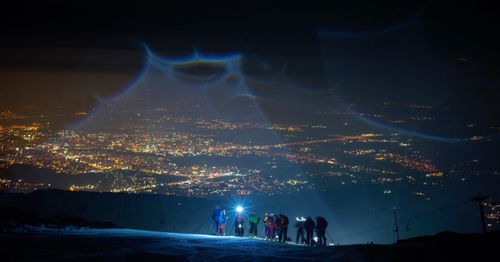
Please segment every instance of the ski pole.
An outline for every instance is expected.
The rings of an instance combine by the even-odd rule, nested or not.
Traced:
[[[332,243],[334,243],[334,241],[330,234],[328,230],[326,232],[328,236],[331,240]]]

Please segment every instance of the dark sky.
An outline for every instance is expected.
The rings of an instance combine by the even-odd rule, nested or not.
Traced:
[[[175,3],[152,1],[70,1],[56,1],[42,3],[37,1],[16,1],[3,6],[1,20],[3,33],[10,38],[1,45],[9,46],[22,44],[30,46],[109,48],[132,47],[134,44],[123,40],[141,40],[157,43],[169,52],[191,51],[193,46],[204,49],[225,51],[232,50],[287,55],[319,55],[317,48],[317,32],[320,29],[355,32],[377,30],[400,24],[410,19],[417,19],[423,22],[429,42],[437,48],[447,49],[450,53],[462,51],[462,55],[478,55],[495,50],[498,19],[496,6],[486,1],[351,1],[347,4],[334,1],[301,2],[293,3],[289,1],[255,1],[239,3],[232,1],[179,1]]]
[[[342,87],[334,92],[373,99],[373,95],[380,95],[380,99],[394,99],[400,96],[426,98],[431,96],[430,91],[437,90],[440,96],[451,92],[458,94],[457,104],[476,90],[488,97],[498,98],[499,58],[499,18],[496,6],[490,1],[349,1],[345,3],[334,1],[281,1],[270,3],[266,1],[180,1],[173,3],[165,1],[55,1],[17,1],[4,5],[0,13],[0,28],[3,40],[0,44],[0,99],[5,107],[19,102],[19,95],[30,97],[30,93],[38,97],[60,91],[83,106],[92,102],[96,94],[104,96],[114,93],[134,77],[144,62],[140,42],[148,43],[158,53],[173,56],[191,55],[194,49],[206,53],[224,54],[230,52],[240,52],[247,56],[264,60],[277,70],[286,67],[286,74],[297,84],[313,90],[331,90],[347,76],[332,72],[349,60],[360,59],[361,63],[353,67],[344,67],[344,74],[356,76],[356,81],[342,83]],[[412,63],[403,74],[393,69],[377,72],[370,69],[394,63],[411,63],[415,56],[419,58],[418,66],[448,71],[451,79],[428,78],[425,70],[409,78],[387,79],[383,75],[409,75],[416,67]],[[408,85],[400,84],[406,81],[427,87],[422,94],[408,93]],[[474,103],[484,103],[484,97],[479,97]],[[394,59],[393,49],[399,52]],[[451,75],[462,75],[458,79]],[[377,74],[373,80],[370,75]]]

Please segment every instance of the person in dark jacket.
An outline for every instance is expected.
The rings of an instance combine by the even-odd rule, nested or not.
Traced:
[[[272,222],[273,220],[272,236],[272,240],[274,241],[278,239],[279,239],[279,223],[280,221],[279,216],[278,214],[274,215]]]
[[[295,225],[295,226],[297,230],[296,240],[296,244],[300,243],[299,242],[299,236],[300,238],[300,242],[302,245],[305,241],[304,232],[304,226],[305,218],[302,217],[300,218],[297,217],[296,220],[297,221]]]
[[[312,218],[311,217],[307,217],[306,221],[304,222],[304,226],[306,233],[306,243],[308,246],[313,245],[313,234],[315,226],[315,224]]]
[[[279,242],[283,242],[284,243],[286,242],[288,237],[287,236],[288,225],[289,223],[288,217],[282,214],[279,214],[278,221],[278,230]]]
[[[267,235],[269,240],[274,241],[276,240],[276,231],[277,225],[278,219],[277,221],[277,216],[272,213],[267,217],[268,233],[267,231],[268,235]]]
[[[319,216],[317,217],[316,218],[316,224],[318,241],[318,245],[321,246],[326,246],[326,239],[325,235],[326,233],[326,229],[328,225],[328,223],[325,218]]]
[[[257,236],[257,226],[260,221],[261,218],[260,217],[257,213],[258,212],[253,211],[249,216],[248,218],[250,225],[249,234],[252,238],[253,237]]]
[[[244,228],[245,218],[243,214],[242,213],[238,213],[235,219],[235,235],[241,237],[244,235]]]

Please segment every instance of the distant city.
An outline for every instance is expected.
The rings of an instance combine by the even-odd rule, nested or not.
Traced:
[[[140,127],[122,128],[118,131],[100,132],[65,130],[55,131],[41,124],[7,126],[1,128],[3,158],[1,167],[6,168],[13,165],[29,165],[67,175],[82,175],[90,173],[109,174],[108,181],[100,180],[90,184],[72,184],[65,189],[74,190],[125,192],[150,192],[168,194],[197,196],[235,194],[239,195],[289,193],[315,187],[309,180],[310,176],[334,176],[340,184],[375,183],[389,185],[384,193],[391,194],[390,184],[399,182],[434,186],[440,185],[443,174],[430,160],[417,151],[405,155],[385,149],[391,146],[404,148],[411,147],[411,139],[398,133],[383,134],[365,133],[350,135],[331,134],[324,137],[304,137],[296,133],[305,133],[307,129],[327,129],[325,125],[297,125],[254,123],[234,123],[216,119],[168,118],[162,119],[165,126],[170,122],[180,122],[193,124],[199,129],[212,130],[259,129],[280,131],[285,134],[283,142],[278,144],[260,144],[250,141],[246,144],[236,144],[220,140],[214,135],[174,130],[150,133]],[[176,159],[202,156],[235,159],[246,157],[259,157],[267,160],[261,168],[242,168],[237,165],[180,165]],[[317,173],[301,173],[273,176],[274,169],[307,164],[322,166]],[[49,184],[31,184],[20,181],[3,182],[3,186],[9,190],[25,192],[43,188],[51,188]],[[352,157],[352,161],[343,161],[321,151],[322,144],[328,144],[344,155]],[[123,179],[123,171],[134,173],[133,179]],[[161,182],[163,176],[176,181]],[[427,197],[421,192],[414,192],[418,196]],[[401,175],[401,167],[405,170],[406,175]],[[345,147],[353,144],[360,148]],[[372,161],[370,165],[358,163]]]
[[[411,186],[414,197],[427,201],[433,198],[428,189],[443,187],[450,181],[465,183],[477,175],[500,176],[497,170],[478,169],[479,159],[468,159],[447,167],[439,162],[439,153],[426,151],[416,145],[418,139],[403,132],[351,132],[334,133],[329,123],[266,123],[233,121],[218,118],[182,116],[164,108],[157,108],[148,112],[122,111],[123,115],[129,117],[129,124],[116,126],[110,124],[107,129],[97,130],[78,128],[54,128],[50,122],[39,119],[56,119],[66,115],[26,116],[9,111],[0,112],[0,142],[0,168],[10,174],[18,172],[34,172],[38,179],[24,179],[22,174],[18,176],[0,176],[0,191],[24,193],[42,189],[61,189],[73,191],[148,193],[196,197],[214,197],[232,195],[272,195],[305,192],[309,190],[327,190],[339,187],[368,184],[381,186],[380,194],[392,195],[394,186],[403,184]],[[259,133],[278,133],[280,139],[265,143],[253,138],[238,140],[228,133],[249,131],[257,137]],[[488,224],[491,228],[500,224],[500,204],[491,201],[486,203]],[[319,111],[313,113],[333,117],[352,117],[353,113],[345,111]],[[460,143],[484,143],[489,138],[477,135],[464,140]],[[86,119],[88,112],[74,112],[69,116]],[[409,121],[429,121],[433,118],[412,116]],[[408,105],[414,109],[427,110],[428,106]],[[376,118],[384,118],[379,114],[372,114]],[[405,121],[392,120],[396,123]],[[348,120],[343,125],[350,125]]]

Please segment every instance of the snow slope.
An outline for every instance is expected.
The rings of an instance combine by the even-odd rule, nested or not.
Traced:
[[[332,261],[422,261],[465,259],[477,259],[475,249],[482,248],[481,254],[488,255],[488,250],[494,253],[490,246],[498,240],[498,234],[485,235],[438,235],[427,238],[418,243],[410,241],[396,245],[359,245],[320,247],[309,247],[289,244],[273,243],[259,239],[241,238],[229,236],[222,237],[194,234],[171,233],[125,229],[69,229],[65,230],[44,230],[37,232],[0,233],[0,261],[63,261],[67,260],[76,261],[205,261],[313,261],[317,260]]]
[[[165,259],[172,261],[275,261],[281,260],[294,261],[303,261],[320,259],[327,259],[324,254],[329,254],[327,258],[334,258],[342,254],[335,252],[330,252],[331,247],[317,248],[310,248],[304,246],[274,243],[259,239],[242,238],[230,236],[223,237],[195,234],[186,234],[124,229],[72,229],[64,231],[45,231],[33,233],[17,233],[1,234],[0,251],[4,257],[13,260],[34,260],[44,257],[53,260],[78,259],[91,260],[110,259],[146,259],[143,261]]]

